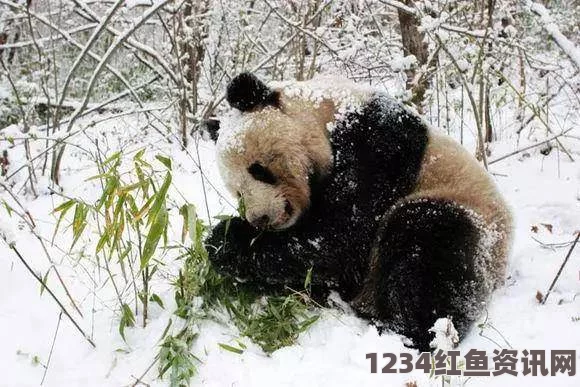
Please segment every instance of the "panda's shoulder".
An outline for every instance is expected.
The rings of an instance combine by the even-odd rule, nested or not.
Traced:
[[[357,105],[351,106],[345,109],[343,113],[337,116],[335,128],[340,128],[340,132],[362,132],[367,134],[388,135],[419,135],[426,136],[429,131],[429,125],[421,118],[420,114],[389,95],[377,92],[367,97],[369,98]]]

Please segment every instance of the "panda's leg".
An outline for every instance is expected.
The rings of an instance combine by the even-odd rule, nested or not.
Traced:
[[[438,318],[451,316],[461,339],[482,309],[482,303],[489,293],[481,266],[480,241],[482,234],[473,214],[452,202],[436,199],[423,198],[401,203],[395,206],[387,216],[379,232],[372,256],[374,281],[376,294],[375,305],[377,316],[381,321],[387,322],[387,327],[412,339],[415,347],[427,351],[433,335],[428,332]]]

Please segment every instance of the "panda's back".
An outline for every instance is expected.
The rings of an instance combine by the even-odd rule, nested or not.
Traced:
[[[505,273],[506,259],[511,242],[512,226],[512,221],[509,209],[488,172],[484,170],[478,161],[462,146],[448,136],[436,133],[430,130],[428,136],[428,141],[423,161],[414,192],[404,199],[409,200],[420,198],[438,199],[452,201],[473,213],[474,220],[480,222],[482,228],[489,236],[486,242],[489,255],[491,260],[489,270],[494,286],[502,282]]]

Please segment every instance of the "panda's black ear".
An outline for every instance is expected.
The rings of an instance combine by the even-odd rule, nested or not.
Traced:
[[[211,140],[215,142],[217,141],[219,134],[220,125],[220,121],[217,119],[209,118],[211,119],[204,120],[202,126],[202,131],[208,134]]]
[[[264,83],[254,75],[250,73],[241,73],[231,80],[227,88],[226,99],[231,106],[243,112],[251,111],[257,107],[269,106],[278,106],[279,102],[279,92],[271,89]]]

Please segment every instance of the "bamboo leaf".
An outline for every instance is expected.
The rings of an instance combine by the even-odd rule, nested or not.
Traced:
[[[51,243],[53,243],[61,222],[68,211],[69,210],[74,206],[75,202],[75,201],[71,199],[63,203],[53,210],[53,213],[59,212],[61,213],[58,219],[51,239]]]
[[[110,236],[109,230],[111,229],[108,227],[106,227],[104,231],[100,237],[96,247],[95,250],[95,254],[98,254],[109,240]]]
[[[8,204],[5,200],[2,200],[2,202],[9,216],[11,217],[13,209]]]
[[[171,170],[172,168],[172,163],[170,158],[160,155],[155,155],[156,159],[162,163],[167,169]]]
[[[126,341],[124,332],[126,327],[133,327],[135,324],[135,318],[131,309],[127,304],[122,304],[121,309],[121,317],[119,325],[119,332],[124,341]]]
[[[72,243],[71,248],[72,249],[80,237],[87,224],[86,219],[87,214],[88,216],[88,207],[84,204],[79,202],[76,206],[72,225],[73,231],[73,236],[74,238]]]
[[[160,239],[163,234],[165,229],[167,225],[168,217],[167,211],[163,206],[158,213],[156,217],[154,222],[152,223],[144,245],[143,250],[141,257],[141,269],[145,268],[148,264],[156,249]]]
[[[142,156],[144,155],[145,149],[146,148],[144,148],[140,149],[136,154],[135,153],[134,160],[140,160],[138,161],[142,160]]]
[[[40,290],[40,294],[41,296],[46,288],[46,285],[48,280],[48,276],[50,272],[48,269],[45,275],[42,279],[42,284]]]
[[[164,305],[162,300],[161,299],[157,294],[153,293],[150,297],[150,301],[157,303],[160,307],[164,309]]]
[[[303,332],[306,330],[319,319],[320,316],[319,315],[315,315],[301,322],[300,325],[299,331],[302,332]]]
[[[151,196],[142,207],[136,214],[134,218],[134,221],[137,222],[146,214],[148,210],[151,205],[151,203],[155,200],[155,196]]]
[[[243,354],[244,350],[226,344],[220,343],[217,344],[223,349],[236,354]]]
[[[188,215],[187,210],[187,206],[185,203],[179,210],[179,214],[181,215],[183,219],[182,228],[181,238],[181,242],[184,243],[186,234],[187,234],[188,230],[189,224],[187,220]]]
[[[120,187],[117,189],[117,193],[120,197],[121,196],[133,190],[144,187],[147,183],[146,181],[142,181],[135,183]]]
[[[313,268],[312,267],[308,269],[306,277],[304,283],[304,289],[309,290],[310,288],[311,283],[312,279],[312,272]]]
[[[102,163],[103,166],[108,164],[113,161],[118,160],[119,160],[121,153],[120,151],[114,153]]]
[[[72,207],[75,203],[76,202],[72,199],[71,199],[62,203],[53,210],[52,213],[63,212],[65,212]]]
[[[148,224],[157,219],[157,216],[165,202],[166,196],[171,183],[172,179],[171,173],[168,172],[165,177],[164,181],[161,187],[158,192],[154,196],[155,200],[149,212],[148,217]]]

